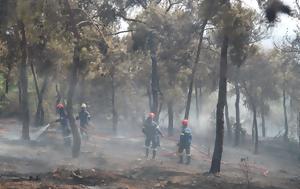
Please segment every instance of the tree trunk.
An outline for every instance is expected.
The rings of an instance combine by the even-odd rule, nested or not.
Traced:
[[[235,90],[236,98],[235,105],[236,115],[235,132],[235,141],[234,146],[238,146],[240,143],[241,126],[240,119],[240,105],[239,107],[240,101],[240,92],[239,79],[239,75],[240,71],[239,67],[236,67],[236,71],[235,84]]]
[[[6,75],[5,82],[5,93],[8,94],[9,89],[10,77],[12,68],[12,64],[11,66],[12,63],[8,63],[8,67],[7,65],[8,71]]]
[[[73,98],[75,90],[78,80],[78,68],[80,57],[80,48],[77,43],[76,45],[75,43],[73,59],[73,64],[71,70],[70,77],[69,88],[67,98],[67,104],[66,108],[71,129],[73,137],[73,141],[72,152],[73,157],[78,157],[80,153],[81,141],[81,140],[78,128],[76,124],[75,119],[73,113]]]
[[[30,140],[29,131],[29,124],[30,120],[29,113],[28,92],[28,84],[27,65],[27,42],[25,30],[25,26],[23,22],[24,21],[18,20],[18,26],[20,33],[20,42],[21,56],[20,75],[20,86],[21,104],[21,108],[22,114],[21,112],[22,122],[22,139],[25,140]]]
[[[22,96],[21,83],[19,80],[17,84],[18,88],[18,95],[19,105],[21,108],[22,100]],[[19,79],[20,79],[20,78],[19,77]]]
[[[190,118],[189,117],[190,108],[192,95],[194,84],[194,80],[196,72],[197,69],[200,56],[202,43],[203,39],[204,31],[208,21],[207,17],[203,22],[200,29],[199,39],[199,43],[198,44],[196,58],[193,66],[192,73],[190,77],[190,82],[189,86],[187,99],[186,106],[185,114],[184,118],[186,119]]]
[[[254,103],[252,103],[253,113],[253,118],[254,132],[255,136],[254,139],[254,143],[255,147],[254,148],[254,153],[257,154],[258,152],[258,131],[257,118],[257,114],[256,107]]]
[[[73,34],[74,34],[75,39],[74,43],[73,62],[70,74],[69,84],[69,88],[67,98],[67,106],[66,108],[70,124],[73,137],[72,156],[74,157],[78,157],[80,153],[81,141],[81,140],[78,128],[76,124],[75,119],[73,113],[73,98],[78,80],[78,75],[80,59],[80,48],[79,43],[80,39],[80,35],[77,29],[75,21],[73,12],[71,8],[68,0],[64,0],[65,7],[69,15],[71,29]]]
[[[287,113],[286,102],[286,91],[287,90],[283,89],[283,102],[284,118],[284,130],[285,128],[284,137],[284,141],[288,141],[288,134],[289,130],[288,123]]]
[[[196,84],[195,87],[195,93],[196,107],[196,116],[197,126],[199,123],[199,119],[200,121],[199,115],[200,117],[199,101],[198,88]]]
[[[115,101],[115,79],[114,74],[116,73],[112,73],[111,76],[111,82],[112,98],[112,119],[113,129],[114,133],[117,133],[118,121],[118,115],[116,110]]]
[[[80,98],[79,96],[80,100],[79,99],[80,103],[80,104],[85,103],[86,103],[86,99],[85,95],[86,89],[86,82],[85,75],[82,76],[80,91]]]
[[[252,121],[252,133],[251,133],[251,136],[252,136],[252,144],[254,144],[255,143],[255,123],[254,123],[254,119],[253,119],[253,121]],[[253,117],[254,118],[254,117]]]
[[[202,103],[202,94],[203,96],[202,87],[202,83],[200,83],[199,90],[199,94],[198,98],[199,104],[199,113],[203,112],[202,111],[202,105],[201,107]]]
[[[157,46],[155,36],[152,32],[149,42],[150,44],[150,52],[152,64],[151,80],[152,100],[151,112],[155,113],[155,115],[159,114],[158,113],[159,97],[159,84],[157,58]],[[157,122],[158,120],[158,118],[156,115],[155,119]]]
[[[41,90],[39,94],[38,104],[37,109],[35,116],[35,125],[39,126],[44,125],[44,120],[45,122],[44,115],[44,110],[43,103],[44,95],[48,85],[49,81],[49,76],[50,75],[46,74],[43,82]]]
[[[265,122],[265,115],[263,109],[261,113],[261,117],[262,131],[262,136],[265,137],[266,137],[266,133]]]
[[[15,59],[16,56],[15,55],[16,46],[15,41],[15,36],[11,35],[5,35],[5,39],[7,47],[8,52],[7,57],[6,63],[7,71],[5,78],[5,93],[8,94],[9,89],[9,85],[11,77],[11,73]],[[14,28],[14,30],[17,34],[17,28]]]
[[[151,87],[151,82],[149,82],[149,85],[147,87],[147,93],[149,106],[149,110],[152,111],[152,103],[153,105],[152,99],[152,95],[151,90],[152,92]]]
[[[6,62],[7,72],[8,73],[4,74],[4,78],[5,80],[4,85],[5,93],[3,93],[3,95],[1,97],[1,101],[4,100],[5,100],[7,93],[8,95],[9,87],[10,78],[12,67],[12,63],[13,59],[12,56],[14,55],[10,55],[13,53],[9,52],[8,53],[8,54]],[[9,44],[7,48],[9,49],[10,45]]]
[[[227,57],[228,45],[229,41],[228,36],[224,35],[221,49],[220,66],[219,85],[218,100],[216,118],[216,133],[214,149],[212,160],[211,167],[209,172],[214,174],[220,172],[222,155],[223,150],[224,128],[224,107],[226,102],[227,84]]]
[[[157,120],[159,120],[160,114],[163,108],[164,102],[163,97],[161,94],[160,97],[158,111],[156,118],[157,116]]]
[[[289,108],[290,112],[289,110],[290,120],[294,120],[295,116],[294,113],[295,115],[294,107],[293,102],[294,104],[294,101],[292,97],[293,96],[289,96]]]
[[[253,116],[252,133],[252,144],[253,142],[255,146],[254,153],[257,154],[258,152],[258,133],[257,116],[256,105],[254,100],[252,96],[250,94],[247,88],[246,83],[244,83],[244,87],[246,92],[247,97],[248,95],[249,102],[253,112]]]
[[[58,84],[56,83],[55,87],[56,91],[56,104],[57,106],[60,102],[62,97],[61,96],[61,92],[60,92]]]
[[[229,112],[228,107],[227,98],[226,96],[225,111],[225,115],[227,130],[227,135],[230,142],[232,138],[232,130],[229,116]]]
[[[173,103],[172,99],[169,103],[168,101],[168,134],[169,136],[173,136],[174,124],[173,126],[174,118],[174,112],[173,107]]]
[[[300,112],[298,112],[297,121],[297,132],[298,136],[299,148],[300,150]]]
[[[40,124],[41,120],[40,120],[42,105],[40,102],[42,97],[41,96],[39,88],[37,79],[36,74],[33,63],[32,62],[30,63],[31,71],[33,76],[36,92],[38,101],[37,110],[36,112],[34,125],[37,126],[41,126]]]
[[[38,100],[40,97],[40,92],[37,79],[36,74],[35,72],[33,63],[32,62],[30,63],[31,71],[33,76],[36,92]]]

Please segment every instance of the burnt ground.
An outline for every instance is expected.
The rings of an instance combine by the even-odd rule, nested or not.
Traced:
[[[57,188],[68,189],[87,188],[91,189],[106,188],[113,189],[170,188],[179,189],[183,188],[224,189],[246,188],[283,189],[300,189],[300,164],[296,153],[284,146],[280,142],[268,141],[262,142],[259,155],[253,155],[251,147],[245,146],[238,148],[233,148],[228,145],[224,148],[224,153],[221,177],[204,174],[209,170],[210,158],[209,142],[201,137],[195,137],[192,153],[193,157],[192,164],[188,166],[177,164],[176,149],[176,139],[166,137],[161,140],[161,147],[156,160],[144,159],[143,136],[139,133],[129,132],[116,136],[112,134],[104,128],[99,130],[91,129],[91,139],[83,144],[80,157],[74,160],[70,155],[70,149],[62,146],[62,138],[58,130],[54,127],[50,128],[49,132],[38,141],[25,142],[18,140],[20,124],[14,120],[1,120],[0,125],[0,189],[13,188],[27,189],[32,188]],[[243,167],[240,161],[242,157],[248,159]]]

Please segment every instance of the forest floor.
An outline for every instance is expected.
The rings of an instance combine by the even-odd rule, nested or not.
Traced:
[[[139,133],[129,132],[116,136],[107,131],[107,129],[93,130],[89,141],[83,141],[80,158],[72,159],[70,149],[63,146],[61,134],[54,128],[50,128],[48,133],[40,140],[25,143],[17,139],[20,134],[20,125],[17,121],[10,119],[0,120],[0,189],[27,189],[32,188],[47,189],[51,188],[70,189],[79,189],[83,188],[94,189],[143,189],[160,188],[181,189],[185,188],[222,189],[237,189],[250,188],[273,189],[300,189],[300,163],[296,154],[278,142],[272,141],[264,141],[260,146],[260,151],[259,155],[254,155],[248,147],[233,148],[225,145],[221,176],[217,177],[206,174],[210,165],[210,151],[205,144],[205,140],[195,137],[192,153],[193,160],[191,165],[177,165],[176,146],[176,138],[165,137],[161,141],[161,147],[156,160],[144,159],[143,136]],[[241,159],[246,159],[245,164],[241,163]]]

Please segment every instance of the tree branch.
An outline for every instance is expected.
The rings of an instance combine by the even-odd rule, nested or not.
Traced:
[[[180,4],[181,2],[182,1],[177,1],[172,3],[171,0],[168,0],[169,4],[168,9],[167,7],[166,12],[169,12],[172,7],[177,4]]]
[[[76,26],[80,28],[86,26],[93,25],[93,22],[86,20],[87,21],[82,21],[76,24]]]
[[[110,35],[116,35],[124,33],[127,33],[135,31],[136,30],[124,30],[126,31],[121,31],[109,34]]]
[[[118,16],[125,20],[126,21],[135,22],[139,23],[146,24],[146,23],[140,20],[131,18],[127,18],[127,17],[119,13],[120,14],[115,15]]]
[[[84,15],[85,13],[85,15],[88,20],[77,23],[76,26],[79,27],[89,25],[95,26],[94,27],[98,32],[105,42],[105,40],[104,35],[102,31],[101,30],[98,25],[100,24],[96,22],[95,22],[86,11],[85,11],[81,9],[75,8],[72,10],[77,10],[83,13]]]
[[[299,12],[300,10],[300,5],[298,0],[295,0],[295,3],[298,9]]]

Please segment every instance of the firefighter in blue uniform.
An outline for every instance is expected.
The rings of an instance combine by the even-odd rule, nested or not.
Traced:
[[[65,111],[64,105],[60,103],[56,106],[57,112],[59,115],[59,119],[56,120],[56,122],[59,122],[61,126],[62,132],[63,137],[65,146],[70,146],[71,144],[71,135],[70,137],[71,132],[69,126],[67,115]]]
[[[164,136],[163,135],[158,125],[154,120],[155,114],[151,112],[152,113],[149,113],[148,117],[144,122],[143,132],[145,135],[145,142],[146,152],[145,156],[148,158],[150,148],[150,144],[153,153],[152,155],[152,159],[155,159],[156,155],[157,147],[160,146],[160,136]]]
[[[88,136],[87,127],[89,123],[90,118],[91,118],[90,114],[87,110],[87,106],[84,102],[81,106],[81,109],[76,118],[76,120],[79,120],[80,122],[80,130],[82,137],[86,137],[84,138],[88,139]]]
[[[185,151],[187,158],[186,165],[190,164],[191,160],[191,147],[192,137],[191,130],[188,126],[188,121],[189,120],[186,119],[182,120],[182,128],[180,136],[180,139],[178,145],[179,162],[181,165],[184,161],[183,162],[184,151]]]

